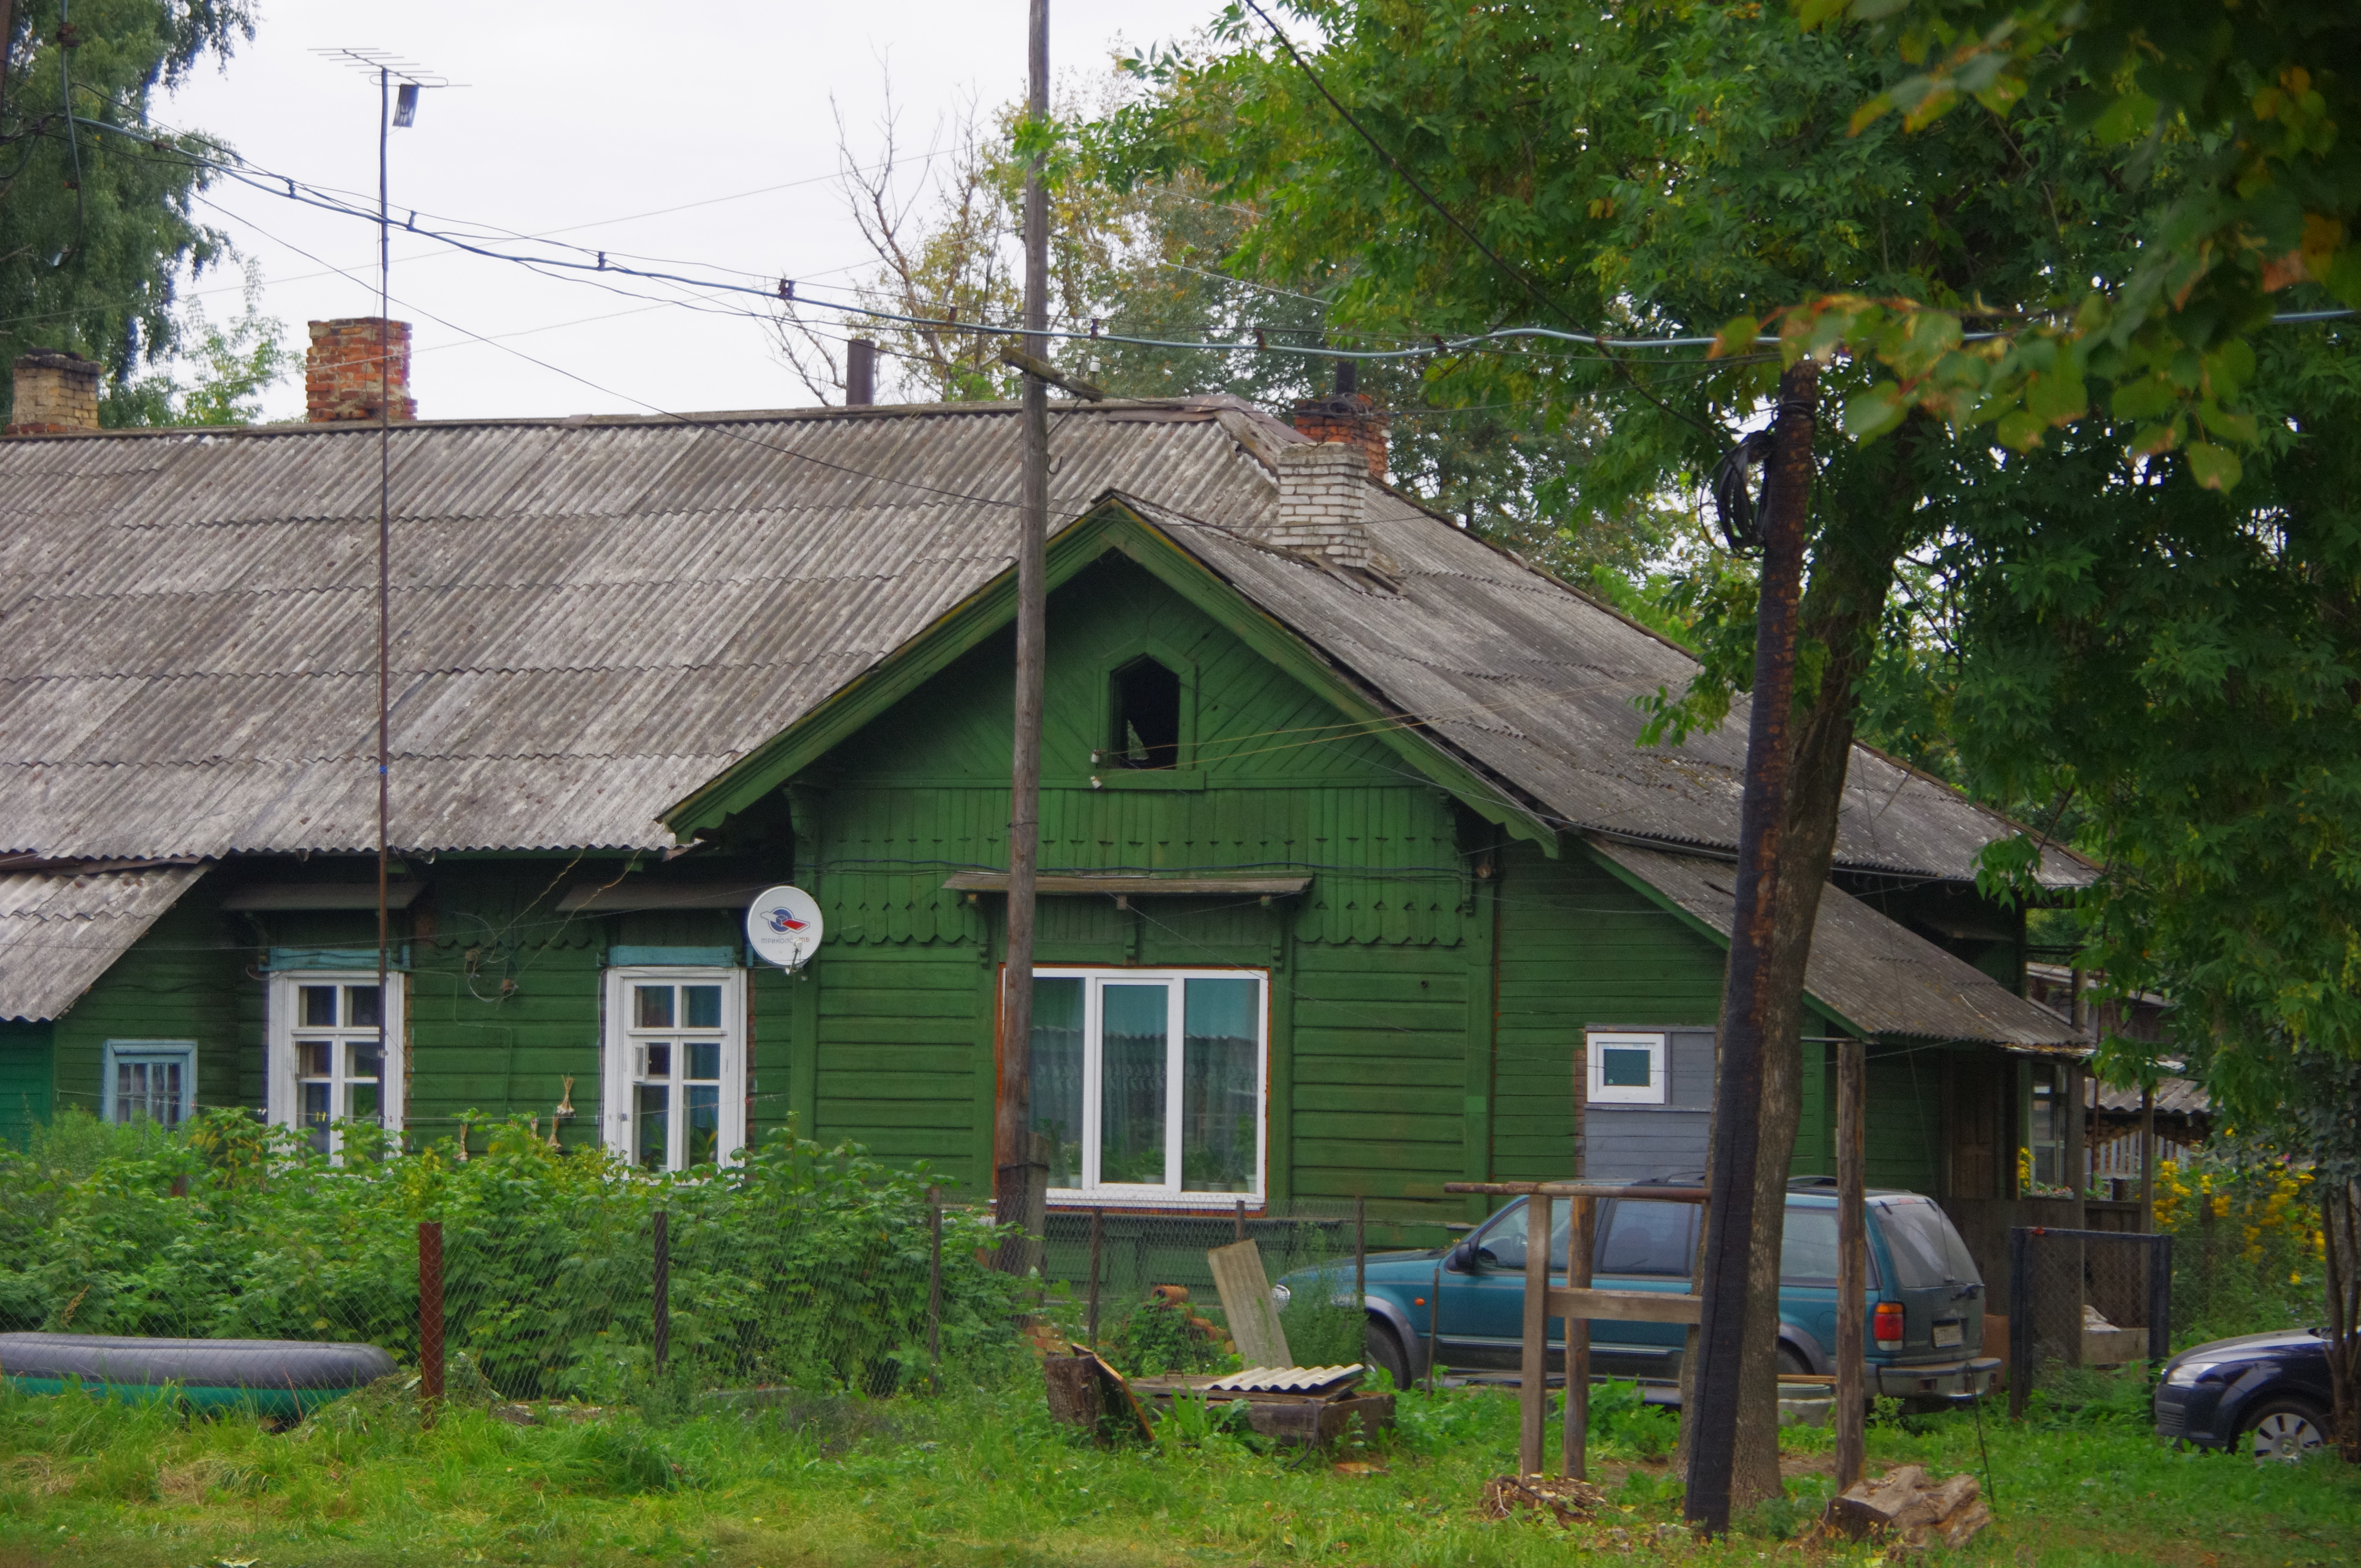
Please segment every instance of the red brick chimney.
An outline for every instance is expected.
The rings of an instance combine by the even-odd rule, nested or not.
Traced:
[[[1292,426],[1316,443],[1344,443],[1358,448],[1366,461],[1370,478],[1383,481],[1388,466],[1388,433],[1385,415],[1376,411],[1372,399],[1357,393],[1355,362],[1342,359],[1337,365],[1335,391],[1330,396],[1299,400],[1293,408]]]
[[[394,422],[415,419],[415,402],[408,394],[411,324],[375,317],[309,322],[310,345],[306,362],[307,420],[311,422],[377,422],[380,416],[379,400],[381,385]]]
[[[6,435],[71,433],[99,429],[98,397],[102,365],[63,350],[36,349],[18,357],[13,366],[13,399]]]

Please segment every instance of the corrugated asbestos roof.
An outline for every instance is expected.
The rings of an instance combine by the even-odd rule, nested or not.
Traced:
[[[1984,1042],[2024,1050],[2080,1054],[2088,1045],[2065,1020],[1995,982],[1991,977],[1836,888],[1822,889],[1806,978],[1806,991],[1855,1027],[1873,1036]],[[1727,938],[1733,925],[1735,867],[1724,861],[1593,838],[1595,847]]]
[[[33,872],[0,873],[0,1020],[37,1021],[59,1016],[163,915],[205,870],[201,866],[175,866],[147,870],[72,875]]]
[[[393,432],[393,842],[415,850],[669,846],[660,815],[1008,568],[1017,487],[1018,422],[1005,405],[411,425]],[[94,858],[373,848],[377,433],[368,428],[277,428],[0,441],[0,849]],[[1060,407],[1052,414],[1053,523],[1115,489],[1250,598],[1532,808],[1564,824],[1673,842],[1728,846],[1735,838],[1746,712],[1680,748],[1639,751],[1633,696],[1686,682],[1694,663],[1677,650],[1399,498],[1375,492],[1373,534],[1400,592],[1320,569],[1252,543],[1276,496],[1268,454],[1296,433],[1232,399]],[[1838,849],[1839,864],[1916,876],[1965,877],[1982,846],[2014,828],[1939,784],[1857,751]],[[2089,868],[2053,852],[2044,879],[2080,883]]]

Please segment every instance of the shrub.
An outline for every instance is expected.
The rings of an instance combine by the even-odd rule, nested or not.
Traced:
[[[366,1341],[413,1360],[417,1350],[417,1224],[430,1219],[444,1225],[447,1346],[472,1358],[489,1387],[511,1398],[643,1394],[653,1389],[652,1218],[662,1212],[669,1222],[672,1372],[681,1387],[789,1384],[890,1392],[925,1369],[930,1238],[926,1172],[888,1168],[851,1144],[828,1148],[781,1133],[722,1171],[646,1174],[598,1151],[560,1151],[520,1124],[497,1130],[490,1152],[462,1161],[449,1143],[403,1155],[351,1136],[341,1164],[238,1111],[217,1111],[172,1135],[107,1128],[72,1113],[21,1152],[0,1153],[0,1325],[87,1332]],[[947,1362],[1008,1363],[1016,1285],[976,1260],[994,1238],[984,1219],[953,1209],[944,1214],[941,1345]]]

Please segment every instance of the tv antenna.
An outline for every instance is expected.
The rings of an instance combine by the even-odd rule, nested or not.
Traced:
[[[417,62],[373,47],[316,48],[310,52],[375,79],[379,95],[379,512],[378,536],[377,883],[379,1069],[381,1074],[401,1073],[390,1025],[389,878],[390,872],[390,360],[389,153],[390,129],[413,126],[422,91],[459,85]],[[381,1087],[378,1104],[381,1119],[389,1102]]]

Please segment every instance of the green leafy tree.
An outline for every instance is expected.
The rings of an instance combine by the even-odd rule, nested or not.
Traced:
[[[111,387],[101,399],[100,423],[108,428],[181,425],[236,426],[252,423],[260,416],[260,399],[268,388],[301,363],[302,356],[287,345],[284,323],[259,314],[259,266],[248,263],[244,310],[228,326],[215,326],[199,301],[190,301],[181,312],[180,360],[191,372],[185,381],[170,367]]]
[[[1509,403],[1537,396],[1604,433],[1567,482],[1581,503],[1609,512],[1699,484],[1742,424],[1760,419],[1782,360],[1839,346],[1824,317],[1782,307],[1831,296],[1942,302],[1953,307],[2038,295],[2053,277],[2124,276],[2137,261],[2130,238],[2163,185],[2134,189],[2058,115],[1954,115],[1912,132],[1892,118],[1853,126],[1854,110],[1895,84],[1903,67],[1839,32],[1807,31],[1783,9],[1666,0],[1612,7],[1559,4],[1472,8],[1428,0],[1306,1],[1283,15],[1326,41],[1298,61],[1246,7],[1233,8],[1218,48],[1146,60],[1151,97],[1098,128],[1111,156],[1147,179],[1187,167],[1257,215],[1236,247],[1248,276],[1287,276],[1324,258],[1353,258],[1333,297],[1343,324],[1447,334],[1521,323],[1560,332],[1713,338],[1734,318],[1778,323],[1777,352],[1761,352],[1752,325],[1721,334],[1724,351],[1576,351],[1561,341],[1431,363],[1427,373]],[[1907,633],[1894,609],[1898,564],[1924,555],[1950,515],[1929,505],[1973,482],[1943,414],[1911,404],[1873,444],[1826,443],[1815,488],[1781,886],[1813,891],[1825,883],[1862,694],[1882,651]],[[1777,1000],[1766,1077],[1736,1502],[1774,1495],[1776,1217],[1799,1113],[1802,986],[1816,896],[1780,899],[1770,984]],[[1716,724],[1751,678],[1754,587],[1745,562],[1704,558],[1674,585],[1671,606],[1705,661],[1690,689],[1657,695],[1659,734]],[[1904,334],[1888,352],[1956,378],[1958,343]],[[1872,390],[1872,365],[1833,357],[1822,385],[1839,405]]]
[[[149,119],[154,95],[177,84],[208,58],[225,61],[236,42],[252,34],[251,11],[242,0],[18,0],[5,15],[5,101],[0,103],[0,376],[19,354],[35,347],[69,347],[103,362],[119,395],[145,366],[159,363],[181,346],[185,328],[174,307],[180,276],[200,274],[229,256],[226,237],[197,221],[192,206],[208,178],[195,159],[217,155],[218,144],[157,127]]]
[[[2276,311],[2361,304],[2361,10],[2344,0],[1795,0],[1807,27],[1850,21],[1866,45],[1892,49],[1911,72],[1863,102],[1851,117],[1856,129],[1895,111],[1915,129],[1973,104],[2002,119],[2058,118],[2094,148],[2115,152],[2127,183],[2153,182],[2169,167],[2172,194],[2144,215],[2137,263],[2116,274],[2060,273],[2026,293],[1960,302],[1921,295],[1817,300],[1805,306],[1897,373],[1848,411],[1859,429],[1886,429],[1914,402],[1961,423],[1995,421],[2003,443],[2025,450],[2083,413],[2087,381],[2108,386],[2110,413],[2131,423],[2136,452],[2185,451],[2201,485],[2231,488],[2263,430],[2245,394],[2255,367],[2255,337]],[[1960,328],[1967,316],[1993,330],[1988,340],[1963,353]]]

